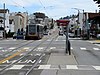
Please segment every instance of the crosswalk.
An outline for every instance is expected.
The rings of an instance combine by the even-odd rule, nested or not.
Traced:
[[[100,66],[87,65],[40,65],[38,68],[39,69],[61,69],[74,70],[100,70]],[[60,66],[60,68],[58,67]]]
[[[99,51],[100,49],[99,47],[92,47],[88,48],[84,47],[77,47],[77,49],[83,51],[90,50]],[[0,52],[4,52],[14,50],[18,47],[11,47],[7,48],[3,47],[0,47]],[[34,50],[32,51],[43,51],[47,48],[45,47],[39,47]],[[53,47],[49,47],[48,50],[53,50],[55,49],[58,50],[56,49],[60,50],[61,48],[61,50],[65,48]],[[32,47],[24,47],[21,49],[25,49],[26,51],[30,51],[31,48],[32,50]],[[76,47],[71,47],[71,51],[72,50],[76,49]]]
[[[80,47],[80,50],[84,51],[87,50],[92,50],[96,51],[100,50],[100,48],[95,48],[97,47],[90,48]]]
[[[42,69],[51,70],[55,70],[57,69],[60,70],[58,69],[63,70],[85,70],[83,71],[87,70],[94,71],[92,70],[99,71],[100,71],[100,66],[90,65],[53,65],[48,64],[44,65],[39,65],[35,67],[35,70],[44,70]],[[28,68],[32,67],[32,65],[14,65],[7,69],[8,70],[23,70],[24,69],[25,70],[25,67],[30,67]],[[26,69],[27,70],[29,68]],[[41,61],[40,60],[40,62],[41,62]]]

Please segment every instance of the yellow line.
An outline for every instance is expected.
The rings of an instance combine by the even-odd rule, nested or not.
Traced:
[[[21,50],[21,51],[14,54],[2,60],[0,60],[0,64],[1,64],[7,60],[9,60],[19,55],[24,51],[26,50],[24,49],[25,50]]]

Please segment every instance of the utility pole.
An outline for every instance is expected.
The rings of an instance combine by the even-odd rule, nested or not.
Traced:
[[[77,10],[78,10],[78,15],[80,12],[80,10],[83,11],[83,25],[81,29],[82,33],[81,34],[83,33],[84,29],[84,9],[75,8],[71,8]],[[79,20],[79,15],[78,17],[78,22]],[[83,35],[83,40],[84,38],[84,33]],[[78,30],[78,32],[79,32],[79,31]]]
[[[6,14],[5,6],[5,2],[4,5],[4,40],[6,36],[5,27],[5,12]]]

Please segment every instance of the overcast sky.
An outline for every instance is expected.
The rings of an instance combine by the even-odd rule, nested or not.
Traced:
[[[75,8],[82,9],[82,10],[80,10],[81,13],[83,9],[86,11],[87,12],[95,12],[95,10],[99,10],[98,9],[97,5],[92,1],[94,0],[0,0],[0,8],[3,8],[3,3],[7,4],[6,5],[6,8],[10,10],[10,12],[19,12],[17,11],[26,12],[26,11],[30,14],[36,12],[42,12],[44,13],[51,18],[57,19],[58,18],[63,17],[69,15],[76,14],[79,12],[75,9],[72,8]]]

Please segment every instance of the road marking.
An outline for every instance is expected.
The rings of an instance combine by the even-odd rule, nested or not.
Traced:
[[[84,48],[80,47],[81,50],[86,50],[86,48]]]
[[[71,46],[71,50],[73,50],[73,48]]]
[[[52,65],[40,65],[38,69],[50,69],[50,66]]]
[[[67,40],[63,40],[61,41],[65,41]]]
[[[53,41],[49,39],[49,40],[46,41]]]
[[[42,53],[38,53],[33,56],[40,56],[41,54]]]
[[[39,65],[42,61],[41,59],[39,62]]]
[[[12,47],[8,48],[8,49],[12,50],[16,48],[17,47]]]
[[[0,49],[3,49],[3,47],[0,47]]]
[[[0,59],[0,64],[1,64],[7,60],[9,60],[19,55],[26,50],[19,50],[21,51],[17,52],[14,54],[8,57],[1,60]]]
[[[26,48],[22,48],[25,49],[30,49],[30,47],[24,47]]]
[[[20,69],[26,65],[14,65],[10,68],[8,69]]]
[[[50,49],[56,49],[56,47],[50,47]]]
[[[100,70],[100,66],[93,66],[96,70]]]
[[[66,65],[66,69],[78,69],[77,65]]]
[[[100,47],[100,44],[95,44],[95,45]]]
[[[55,41],[59,41],[57,40],[59,39],[55,40]]]
[[[100,50],[99,48],[92,48],[95,50]]]
[[[43,40],[39,40],[37,41],[41,41]]]
[[[40,65],[36,68],[39,69],[61,69],[72,70],[90,70],[93,71],[91,70],[100,71],[100,66],[87,65]],[[12,69],[16,69],[20,70],[21,68],[21,71],[23,67],[28,66],[33,66],[31,65],[13,65],[13,66],[7,69],[7,70]],[[7,66],[5,65],[0,65],[3,66]],[[38,61],[41,62],[41,61],[42,60]],[[60,68],[58,67],[60,66]]]
[[[64,69],[73,70],[100,70],[100,66],[87,65],[45,65],[40,65],[38,69]],[[55,68],[54,66],[55,66],[57,67]],[[58,67],[60,66],[60,68]]]
[[[36,49],[42,50],[43,48],[44,47],[40,47]]]
[[[32,64],[36,62],[36,60],[32,61],[33,60],[28,60],[27,64],[28,63],[32,63]]]

